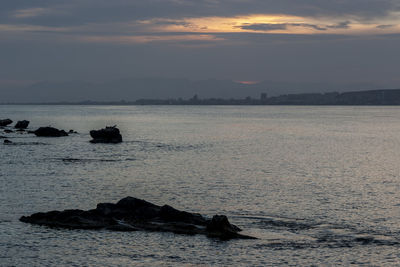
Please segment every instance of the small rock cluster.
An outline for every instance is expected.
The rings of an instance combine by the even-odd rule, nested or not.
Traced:
[[[14,127],[18,133],[22,133],[26,132],[32,134],[34,134],[38,137],[62,137],[67,136],[71,134],[79,134],[72,129],[67,132],[53,127],[48,126],[44,127],[40,127],[34,131],[30,130],[27,130],[30,122],[27,120],[23,120],[17,122]],[[93,139],[89,142],[94,143],[110,143],[114,144],[122,142],[122,136],[119,130],[116,126],[107,126],[103,129],[95,130],[90,131],[90,134]],[[10,119],[0,119],[0,128],[2,128],[4,133],[8,134],[10,133],[14,133],[14,130],[8,126],[14,122]],[[0,136],[1,139],[5,139],[3,143],[6,144],[12,144],[13,142],[7,139],[7,136]]]

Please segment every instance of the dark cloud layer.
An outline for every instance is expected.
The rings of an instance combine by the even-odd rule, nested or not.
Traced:
[[[385,16],[390,12],[400,11],[400,4],[398,0],[297,0],[212,0],[115,0],[111,1],[105,0],[71,0],[67,1],[53,0],[2,0],[0,12],[0,23],[20,23],[51,26],[60,26],[81,25],[87,23],[102,23],[157,18],[180,18],[210,16],[232,16],[250,14],[274,14],[278,13],[291,15],[316,17],[327,16],[337,17],[346,16],[352,16],[361,20],[369,20]],[[16,16],[20,10],[34,9],[39,8],[43,9],[40,16]]]
[[[325,27],[318,25],[314,24],[302,23],[282,23],[276,24],[261,23],[257,24],[250,24],[239,26],[238,27],[245,30],[263,31],[284,30],[288,28],[289,27],[302,27],[309,28],[320,31],[325,31],[326,29]]]
[[[341,22],[337,24],[332,25],[328,25],[327,28],[336,29],[346,29],[350,28],[350,23],[352,22],[348,21],[343,21],[345,22]]]
[[[380,29],[386,29],[394,27],[395,25],[390,24],[387,24],[383,25],[378,25],[377,28]]]

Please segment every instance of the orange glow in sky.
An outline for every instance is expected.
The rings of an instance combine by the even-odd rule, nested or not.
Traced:
[[[170,19],[157,19],[140,21],[141,24],[146,26],[153,31],[164,32],[223,33],[235,33],[248,32],[284,34],[364,34],[395,33],[400,32],[400,21],[399,16],[394,16],[392,20],[384,21],[363,23],[345,18],[328,18],[320,19],[280,14],[252,14],[254,15],[229,17],[211,17],[189,18],[176,20]],[[345,22],[345,26],[340,24]],[[379,27],[383,25],[388,27]]]
[[[252,85],[257,84],[260,82],[258,81],[234,81],[237,83],[248,85]]]

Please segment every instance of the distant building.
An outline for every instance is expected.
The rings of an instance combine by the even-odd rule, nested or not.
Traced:
[[[260,100],[266,100],[267,98],[267,93],[261,93]]]

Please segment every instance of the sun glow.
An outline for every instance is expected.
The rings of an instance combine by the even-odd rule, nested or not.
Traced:
[[[175,19],[156,19],[140,21],[139,23],[156,32],[181,32],[204,33],[264,33],[287,34],[355,34],[386,33],[396,33],[400,32],[399,20],[371,23],[361,23],[354,20],[343,18],[329,18],[321,19],[280,14],[252,14],[254,15],[229,17],[210,17],[188,18],[173,20]]]
[[[189,31],[198,32],[217,33],[228,32],[240,32],[247,31],[240,28],[241,26],[251,24],[264,23],[273,24],[304,21],[301,17],[284,15],[253,15],[249,16],[229,17],[211,17],[189,18],[180,20],[162,19],[155,19],[140,22],[148,25],[155,25],[154,30],[174,32],[185,32]]]
[[[259,81],[236,81],[234,82],[246,85],[254,85],[260,83]]]

